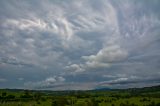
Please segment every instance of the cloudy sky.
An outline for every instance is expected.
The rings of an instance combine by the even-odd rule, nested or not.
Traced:
[[[84,90],[87,89],[93,89],[102,87],[117,88],[140,87],[160,84],[160,15],[159,11],[160,0],[0,0],[0,77],[0,88],[15,88],[38,89],[65,90],[78,89]]]

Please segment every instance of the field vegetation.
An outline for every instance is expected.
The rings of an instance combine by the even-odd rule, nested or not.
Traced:
[[[85,91],[56,91],[38,90],[33,90],[5,89],[1,89],[0,92],[0,106],[160,106],[160,86],[156,86],[152,87],[140,88],[124,89],[122,90],[116,89],[104,89]]]

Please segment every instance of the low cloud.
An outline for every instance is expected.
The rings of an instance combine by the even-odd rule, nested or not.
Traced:
[[[14,57],[0,57],[0,64],[6,64],[18,66],[23,66],[32,67],[34,65],[27,63],[23,63],[25,62],[20,61]]]
[[[6,82],[7,80],[3,78],[0,78],[0,83]]]
[[[56,76],[52,77],[49,77],[42,81],[32,82],[26,82],[24,85],[30,89],[32,88],[33,89],[46,88],[50,86],[52,86],[56,84],[59,84],[65,81],[65,80],[66,79],[61,76]]]
[[[85,61],[85,63],[83,64],[77,65],[79,64],[73,64],[69,66],[65,67],[68,69],[72,71],[79,72],[88,71],[92,69],[104,68],[108,68],[112,66],[112,64],[119,63],[125,61],[126,58],[127,60],[128,56],[128,52],[124,49],[123,49],[118,45],[110,45],[112,46],[108,46],[98,51],[99,52],[95,55],[86,56],[82,56],[82,59],[86,60]]]

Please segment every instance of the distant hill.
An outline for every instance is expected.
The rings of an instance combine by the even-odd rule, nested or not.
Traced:
[[[103,87],[98,87],[92,90],[97,91],[109,91],[114,89]]]
[[[145,87],[141,88],[133,88],[125,89],[129,91],[144,92],[142,93],[149,92],[155,92],[160,91],[160,85],[156,85],[158,86]]]
[[[158,86],[145,87],[141,88],[134,88],[120,89],[115,89],[104,87],[98,87],[92,90],[88,90],[91,91],[116,91],[114,90],[121,91],[132,91],[147,92],[160,91],[160,85],[156,85]],[[21,89],[11,89],[5,88],[7,89],[0,89],[1,90],[5,90],[14,92],[23,91],[27,91],[25,90],[36,92],[57,92],[57,91],[47,90],[35,90]],[[59,92],[70,92],[74,91],[75,93],[76,90],[72,90],[68,91],[69,90],[66,90],[62,91],[58,91]],[[78,90],[78,91],[82,91],[80,90]]]
[[[98,91],[114,91],[112,90],[116,91],[114,90],[120,91],[118,90],[123,91],[139,91],[148,92],[152,91],[150,92],[155,91],[160,91],[160,85],[156,85],[158,86],[145,87],[139,88],[134,88],[120,89],[115,89],[103,87],[98,87],[93,90]]]

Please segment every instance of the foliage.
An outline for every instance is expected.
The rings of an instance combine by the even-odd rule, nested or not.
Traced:
[[[160,106],[160,98],[159,93],[160,95],[160,89],[157,87],[153,87],[149,88],[134,89],[118,90],[102,90],[82,91],[44,91],[24,90],[16,90],[10,89],[12,90],[6,89],[1,89],[0,92],[0,106]]]

